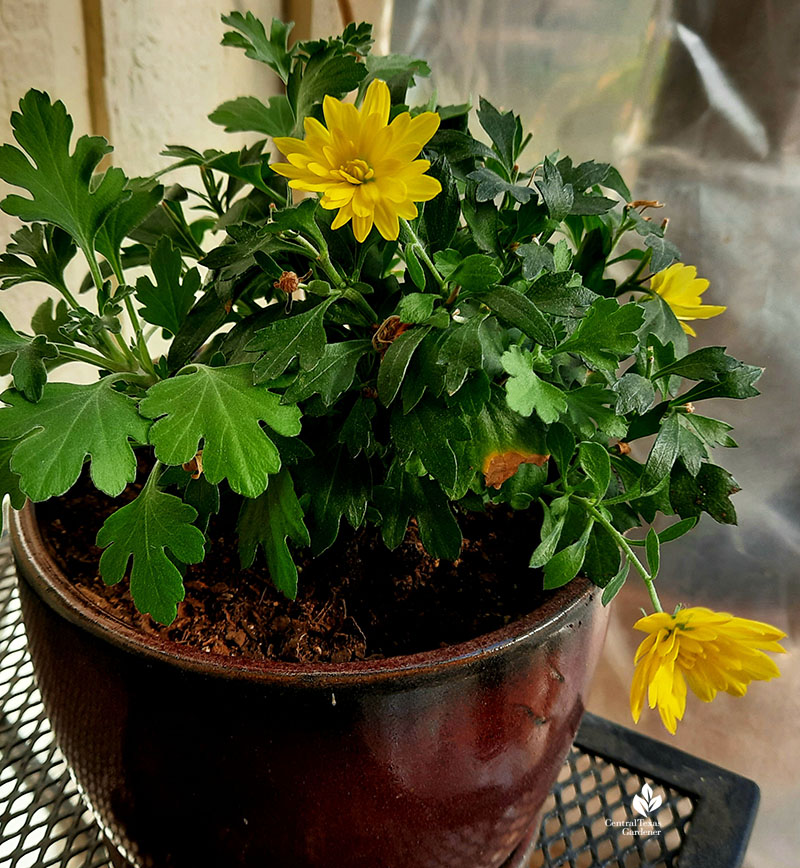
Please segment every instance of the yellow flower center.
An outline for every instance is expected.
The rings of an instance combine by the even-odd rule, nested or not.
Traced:
[[[342,165],[333,173],[339,175],[342,179],[354,185],[358,185],[374,179],[374,171],[364,159],[356,158],[348,161]]]

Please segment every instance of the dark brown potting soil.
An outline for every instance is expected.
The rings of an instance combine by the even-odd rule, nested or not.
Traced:
[[[455,563],[434,559],[425,553],[413,522],[398,550],[388,552],[373,526],[353,531],[344,519],[336,545],[314,560],[305,552],[298,552],[299,589],[296,601],[289,601],[273,587],[260,553],[252,569],[240,569],[235,529],[236,505],[224,505],[209,527],[210,549],[204,562],[186,569],[186,599],[179,604],[177,620],[165,627],[138,613],[130,597],[127,580],[108,588],[97,573],[101,550],[94,545],[95,535],[107,516],[138,493],[134,484],[116,501],[96,491],[83,477],[67,496],[37,505],[37,515],[44,538],[55,560],[74,581],[77,592],[108,614],[146,633],[165,635],[175,642],[226,655],[297,662],[343,662],[419,652],[465,641],[496,629],[534,610],[543,600],[540,574],[527,566],[536,539],[532,514],[498,507],[490,514],[464,512],[457,516],[465,538],[461,556]]]

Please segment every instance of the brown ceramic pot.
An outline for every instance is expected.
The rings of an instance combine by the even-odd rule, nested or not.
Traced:
[[[580,579],[552,594],[543,607],[512,625],[469,642],[415,655],[352,663],[307,665],[232,659],[204,653],[133,631],[79,597],[47,553],[30,506],[12,519],[12,539],[19,572],[23,611],[38,682],[56,737],[109,840],[137,868],[484,868],[522,865],[544,801],[569,748],[583,711],[583,698],[604,639],[607,615],[593,586]]]

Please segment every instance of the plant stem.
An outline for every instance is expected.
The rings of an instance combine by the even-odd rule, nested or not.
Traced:
[[[429,256],[420,239],[409,222],[405,219],[401,217],[400,222],[403,233],[414,248],[419,257],[425,264],[432,273],[440,288],[444,289],[446,281],[440,273]]]
[[[75,361],[82,361],[113,372],[122,372],[128,370],[116,361],[95,353],[65,344],[55,343],[60,355]]]
[[[60,292],[67,302],[74,310],[78,310],[80,306],[77,300],[68,288],[65,283],[59,283],[61,284],[55,288]]]
[[[151,488],[154,488],[160,475],[161,463],[160,461],[156,459],[145,483],[142,489],[142,493]]]
[[[378,316],[373,309],[358,290],[347,286],[342,292],[342,296],[352,302],[367,319],[370,324],[377,324],[378,320]]]
[[[109,358],[121,363],[124,369],[132,364],[136,369],[140,366],[121,338],[117,335],[117,346],[111,338],[108,332],[104,331],[99,335],[109,353]],[[83,249],[98,295],[103,290],[103,278],[94,251]]]
[[[143,335],[141,323],[130,296],[128,295],[124,300],[127,313],[135,333],[139,359],[142,369],[152,376],[155,380],[159,379],[148,350],[146,340]],[[124,287],[125,281],[121,266],[115,262],[112,267],[119,285]]]
[[[649,260],[649,258],[646,258],[640,262],[636,268],[617,289],[617,295],[621,295],[630,285],[636,282],[643,269]],[[637,286],[634,288],[638,290],[642,288]]]
[[[647,588],[655,612],[664,612],[655,588],[654,579],[634,553],[627,540],[601,512],[588,499],[572,495],[572,499],[580,503],[587,511],[612,537],[642,578]]]
[[[313,260],[317,261],[323,270],[333,283],[337,289],[342,289],[347,285],[344,277],[340,274],[331,261],[327,248],[319,250],[303,236],[298,233],[289,237],[291,241],[301,247],[304,251],[308,253]]]

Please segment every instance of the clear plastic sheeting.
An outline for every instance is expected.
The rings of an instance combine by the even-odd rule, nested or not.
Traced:
[[[796,865],[800,842],[796,813],[800,792],[800,575],[800,427],[798,423],[800,400],[800,59],[800,4],[786,0],[687,0],[672,3],[641,0],[435,0],[396,3],[392,50],[428,58],[437,76],[419,87],[420,100],[436,87],[441,103],[462,102],[467,93],[516,110],[534,136],[529,152],[532,160],[557,148],[577,160],[593,158],[611,161],[622,170],[637,199],[657,199],[667,204],[657,215],[670,217],[669,237],[711,285],[703,300],[729,306],[724,316],[695,323],[701,342],[727,346],[733,356],[765,367],[760,398],[719,408],[741,446],[719,457],[744,489],[734,499],[740,525],[723,527],[704,515],[697,532],[667,547],[659,585],[663,602],[706,605],[774,623],[787,632],[789,654],[777,661],[784,675],[778,682],[752,685],[747,698],[720,697],[708,706],[690,695],[685,719],[671,743],[755,779],[762,787],[762,807],[745,865]],[[629,725],[628,691],[638,637],[630,628],[647,598],[632,578],[616,604],[609,639],[590,705],[593,710]],[[641,727],[648,734],[670,739],[652,712]],[[715,401],[708,401],[702,412],[715,416]]]

